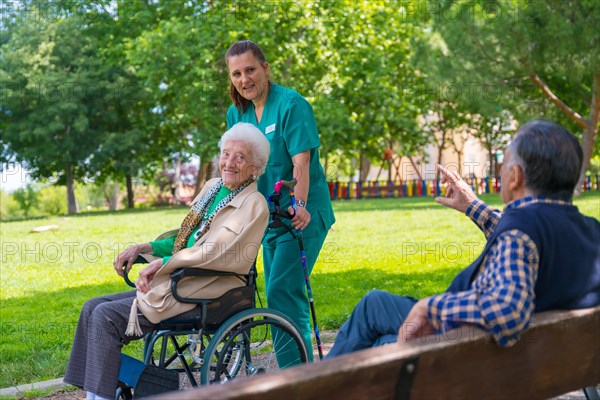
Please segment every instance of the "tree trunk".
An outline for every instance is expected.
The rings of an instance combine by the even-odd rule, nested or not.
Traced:
[[[175,169],[175,174],[173,180],[173,182],[178,188],[181,183],[181,168],[182,162],[180,157],[178,157],[176,158]]]
[[[358,181],[361,182],[362,182],[362,178],[363,162],[363,154],[361,149],[359,152],[359,168]]]
[[[493,149],[490,145],[487,149],[488,150],[489,164],[489,171],[488,175],[489,177],[493,177],[495,175],[494,172],[495,171],[494,164],[494,158]]]
[[[593,151],[595,139],[598,131],[598,123],[600,119],[600,72],[594,73],[594,79],[592,85],[592,95],[590,105],[590,118],[586,119],[572,109],[556,96],[541,78],[535,73],[530,74],[530,78],[542,91],[545,96],[553,103],[569,118],[580,126],[583,130],[583,137],[581,142],[583,153],[583,161],[579,181],[574,192],[578,193],[585,177],[585,173],[589,167]]]
[[[592,99],[590,107],[590,118],[586,122],[586,126],[583,131],[582,143],[583,155],[583,160],[581,172],[576,191],[578,191],[584,181],[586,172],[589,167],[594,147],[595,141],[598,131],[598,123],[600,119],[600,73],[594,75],[594,79],[592,93]]]
[[[401,185],[403,181],[401,174],[400,176],[402,165],[402,157],[400,156],[396,156],[396,158],[391,160],[393,160],[393,165],[395,169],[395,173],[394,180],[400,182]]]
[[[393,150],[393,142],[390,138],[390,140],[388,143],[388,147],[391,151],[389,157],[387,161],[388,163],[387,168],[388,166],[388,182],[393,182],[392,173],[392,162],[394,155],[392,148]]]
[[[133,210],[134,206],[134,195],[131,175],[127,174],[126,177],[126,186],[127,190],[128,208]]]
[[[365,157],[364,156],[362,151],[362,149],[360,153],[359,174],[359,181],[363,182],[367,179],[371,164],[369,160]]]
[[[442,159],[444,147],[444,142],[445,138],[443,134],[442,139],[441,146],[438,146],[437,151],[438,149],[437,156],[437,164],[439,165],[443,165],[442,163]],[[440,172],[439,169],[436,168],[435,177],[436,180],[439,179]]]
[[[194,197],[198,196],[197,195],[201,190],[204,184],[203,181],[203,166],[202,159],[201,157],[199,166],[197,170],[196,182],[195,187],[194,193]]]
[[[576,190],[579,190],[582,185],[584,180],[586,177],[586,172],[589,167],[594,147],[595,139],[597,135],[597,127],[598,123],[596,122],[595,126],[589,123],[587,128],[583,131],[582,144],[581,142],[583,153],[583,161],[579,179]]]
[[[111,184],[105,184],[104,189],[105,197],[107,201],[110,211],[114,211],[118,209],[119,184],[115,182]]]
[[[214,170],[212,161],[208,162],[201,162],[200,166],[198,170],[197,183],[196,181],[195,196],[199,193],[204,186],[208,180],[212,178]]]
[[[454,150],[457,156],[458,168],[458,174],[462,177],[463,168],[462,165],[462,157],[465,145],[467,141],[466,137],[464,136],[464,132],[458,133],[458,134],[454,132],[452,135],[452,139],[451,143]],[[458,137],[458,141],[461,143],[460,146],[457,143],[457,135]]]
[[[415,172],[420,180],[423,180],[423,178],[418,167],[414,161],[412,157],[413,156],[407,155],[406,157],[408,158],[410,162],[413,167]]]
[[[78,211],[74,189],[74,164],[67,164],[65,172],[66,172],[66,181],[67,197],[68,213],[69,215],[78,213]]]

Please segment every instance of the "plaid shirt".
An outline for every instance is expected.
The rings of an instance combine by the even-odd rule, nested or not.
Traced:
[[[501,233],[491,246],[483,261],[478,274],[471,285],[471,290],[455,293],[446,293],[431,297],[428,302],[428,319],[437,330],[451,329],[464,324],[471,324],[482,328],[491,333],[500,346],[510,346],[518,342],[521,332],[528,326],[535,307],[535,296],[534,292],[539,266],[539,254],[536,246],[529,236],[521,231],[515,229]],[[487,238],[494,231],[502,214],[479,200],[474,200],[465,212],[482,230]],[[505,209],[524,207],[536,203],[570,204],[563,201],[538,197],[526,197],[509,203]]]

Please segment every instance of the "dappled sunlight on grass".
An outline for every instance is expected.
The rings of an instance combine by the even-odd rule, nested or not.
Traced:
[[[115,293],[130,289],[122,283],[109,283],[100,285],[90,285],[53,291],[30,293],[26,296],[4,300],[2,306],[2,320],[0,324],[0,331],[2,355],[0,387],[55,378],[64,372],[75,331],[80,310],[82,306],[88,299],[103,294]],[[137,356],[141,354],[139,343],[129,351],[137,351]]]
[[[24,296],[35,291],[54,291],[72,287],[122,281],[116,274],[112,266],[115,256],[129,245],[152,240],[161,233],[179,225],[186,211],[180,208],[177,212],[166,210],[164,214],[150,211],[126,214],[94,215],[83,217],[64,217],[48,219],[42,222],[38,220],[2,224],[2,284],[1,299]],[[56,225],[58,229],[40,233],[32,233],[31,229],[42,225]]]

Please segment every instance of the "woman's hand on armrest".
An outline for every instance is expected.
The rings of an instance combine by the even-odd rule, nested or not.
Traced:
[[[162,259],[158,259],[153,261],[145,268],[140,272],[138,280],[136,282],[136,287],[139,291],[143,293],[147,293],[151,289],[150,285],[157,271],[163,266]]]
[[[152,246],[148,243],[144,243],[142,244],[136,244],[129,247],[117,255],[117,256],[114,262],[114,267],[118,275],[124,276],[123,267],[126,266],[126,271],[129,272],[133,264],[138,256],[143,253],[152,253]]]

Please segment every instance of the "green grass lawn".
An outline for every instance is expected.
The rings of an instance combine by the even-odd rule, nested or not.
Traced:
[[[177,227],[188,210],[184,208],[176,208],[73,216],[2,224],[0,228],[1,240],[0,297],[0,387],[33,382],[63,376],[81,305],[90,297],[129,289],[111,268],[114,257],[129,244],[151,240],[162,232]],[[338,201],[334,203],[337,222],[328,237],[311,277],[320,329],[336,329],[344,322],[358,300],[371,289],[380,289],[421,298],[444,290],[456,273],[478,255],[484,243],[483,235],[469,219],[437,204],[430,198],[380,199],[353,201]],[[600,219],[600,192],[583,194],[574,201],[583,213]],[[31,229],[41,225],[57,225],[60,229],[39,233],[31,233]],[[502,204],[497,194],[482,197],[497,208]],[[141,356],[140,347],[130,347],[128,352]],[[260,289],[265,287],[259,277]]]

